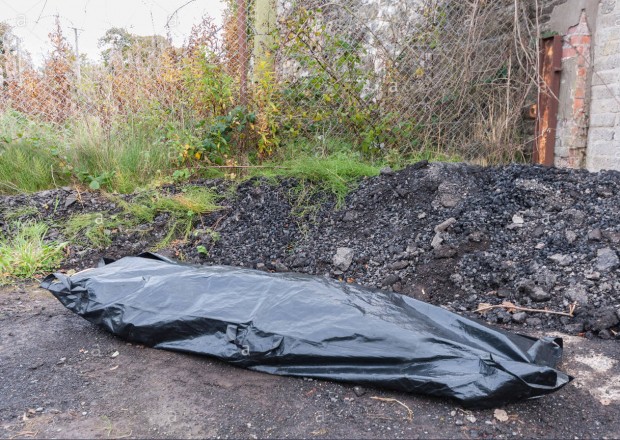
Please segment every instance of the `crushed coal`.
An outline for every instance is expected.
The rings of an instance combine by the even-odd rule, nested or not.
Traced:
[[[290,178],[277,181],[255,178],[232,187],[230,182],[211,180],[192,182],[228,195],[220,203],[224,209],[201,217],[187,242],[173,242],[159,253],[192,263],[241,266],[272,272],[296,272],[319,275],[407,295],[502,327],[540,331],[554,330],[589,337],[618,338],[620,329],[620,172],[572,170],[520,165],[493,167],[422,162],[399,171],[382,172],[379,176],[362,180],[339,207],[334,197],[320,191],[297,191],[303,183]],[[119,205],[99,193],[80,192],[68,187],[27,195],[0,197],[0,228],[7,232],[12,221],[39,215],[56,226],[50,227],[50,238],[64,239],[62,222],[74,213],[103,212],[112,215],[121,211]],[[82,244],[72,244],[64,268],[79,269],[92,266],[104,255],[115,258],[136,254],[157,245],[168,232],[166,214],[162,214],[138,228],[111,230],[109,246],[96,250]],[[23,207],[33,207],[36,214],[9,216]],[[483,314],[476,312],[481,303],[497,306]],[[174,193],[182,190],[183,185],[170,185],[162,190]],[[505,303],[519,308],[499,307]]]

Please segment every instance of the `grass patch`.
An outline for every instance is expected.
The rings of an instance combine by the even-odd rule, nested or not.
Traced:
[[[174,195],[161,194],[154,191],[147,191],[140,194],[132,201],[127,201],[119,197],[111,196],[114,201],[122,208],[122,212],[111,214],[104,212],[96,212],[73,215],[68,221],[65,227],[65,234],[73,241],[81,241],[83,236],[88,240],[88,244],[95,248],[104,248],[112,244],[112,237],[119,229],[135,227],[140,224],[151,223],[159,213],[168,213],[167,233],[163,239],[155,245],[154,249],[160,249],[169,245],[172,240],[179,238],[186,240],[191,232],[199,216],[221,209],[217,204],[219,196],[209,188],[187,187],[185,191]]]
[[[11,209],[7,209],[3,214],[5,219],[10,222],[15,221],[23,217],[30,217],[35,216],[39,214],[39,210],[35,207],[31,206],[22,206],[22,207]]]
[[[293,159],[289,159],[276,163],[278,168],[264,168],[252,172],[250,176],[261,176],[269,178],[278,177],[293,177],[299,179],[302,186],[309,184],[315,185],[320,189],[336,196],[337,206],[341,206],[346,196],[362,178],[378,175],[382,165],[365,162],[357,155],[353,153],[337,153],[325,157],[306,155],[301,155]]]
[[[145,121],[131,117],[105,131],[98,121],[89,120],[87,116],[69,121],[61,128],[11,110],[0,113],[0,194],[15,194],[25,192],[33,192],[66,185],[78,181],[78,176],[86,186],[96,181],[98,185],[112,191],[128,193],[171,176],[176,165],[169,152],[171,147],[162,141],[163,129],[159,121]]]
[[[49,227],[41,222],[33,222],[21,223],[17,222],[12,225],[11,229],[13,233],[9,234],[12,238],[7,237],[0,239],[0,281],[4,281],[10,277],[25,279],[30,279],[36,275],[54,270],[64,258],[63,251],[67,244],[66,242],[46,241],[45,237]]]

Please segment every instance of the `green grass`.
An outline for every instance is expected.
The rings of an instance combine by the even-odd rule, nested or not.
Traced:
[[[76,181],[80,175],[86,185],[102,176],[109,176],[103,185],[106,189],[122,193],[128,193],[168,178],[176,166],[169,153],[170,147],[162,141],[162,130],[154,121],[147,125],[131,118],[111,127],[107,132],[102,129],[99,122],[85,118],[69,122],[63,127],[54,126],[11,110],[0,113],[0,194],[12,194],[37,191],[66,185]]]
[[[79,242],[97,248],[105,248],[112,243],[112,236],[118,229],[134,227],[138,225],[152,222],[157,214],[164,213],[168,214],[167,234],[161,242],[155,245],[155,249],[160,249],[167,246],[175,238],[187,239],[200,215],[205,214],[221,209],[217,204],[219,196],[209,188],[186,187],[184,192],[173,195],[162,194],[155,191],[145,191],[136,196],[133,201],[127,201],[117,196],[109,196],[123,209],[120,213],[112,214],[104,212],[96,212],[72,215],[65,226],[65,234],[72,242]]]
[[[45,237],[49,227],[41,222],[28,222],[26,223],[14,223],[11,228],[14,233],[0,240],[0,282],[5,282],[10,278],[30,279],[36,275],[54,270],[64,258],[63,251],[67,244],[66,242],[46,241]]]

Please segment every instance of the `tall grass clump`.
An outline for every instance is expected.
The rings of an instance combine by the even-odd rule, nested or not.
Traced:
[[[63,250],[68,243],[46,240],[45,237],[49,227],[41,222],[33,222],[21,223],[13,223],[10,229],[15,233],[0,238],[0,283],[6,282],[8,278],[30,279],[36,275],[56,269],[64,257]]]

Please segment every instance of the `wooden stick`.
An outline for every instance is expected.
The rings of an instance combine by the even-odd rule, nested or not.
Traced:
[[[514,305],[509,305],[502,304],[498,305],[489,305],[477,308],[474,312],[484,312],[492,309],[499,308],[512,309],[522,311],[540,313],[544,313],[553,314],[571,317],[574,317],[573,313],[575,309],[576,304],[569,305],[569,312],[563,312],[553,311],[545,309],[535,309],[522,307]]]

